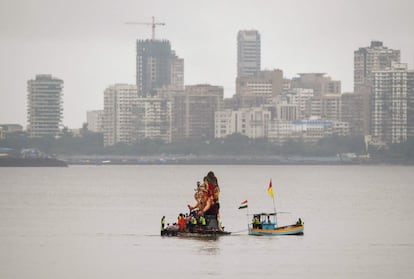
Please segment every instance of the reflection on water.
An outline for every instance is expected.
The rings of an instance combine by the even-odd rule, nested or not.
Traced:
[[[209,255],[216,255],[220,254],[220,236],[219,238],[206,240],[202,240],[198,239],[198,243],[197,244],[199,253]]]

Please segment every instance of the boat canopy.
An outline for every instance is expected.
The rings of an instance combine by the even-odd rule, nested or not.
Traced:
[[[268,216],[274,216],[278,214],[279,213],[272,212],[274,213],[257,213],[250,214],[248,215],[253,215]]]

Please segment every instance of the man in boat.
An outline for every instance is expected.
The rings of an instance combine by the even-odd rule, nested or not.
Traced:
[[[161,232],[160,230],[161,236],[165,235],[166,231],[165,226],[165,216],[163,216],[161,220]]]
[[[300,217],[296,223],[296,225],[298,225],[303,226],[304,224],[304,223],[301,219]]]
[[[181,212],[178,217],[178,221],[179,229],[182,233],[185,229],[185,219],[183,214]]]
[[[206,225],[206,220],[204,216],[200,216],[199,219],[199,221],[202,227],[205,227]]]
[[[253,228],[254,229],[260,229],[260,219],[258,215],[254,215],[252,220]]]
[[[258,215],[254,215],[252,222],[253,228],[260,229],[261,229],[261,225],[260,216]]]
[[[195,216],[191,216],[190,223],[190,228],[189,226],[190,232],[194,232],[195,228],[197,224],[197,220]]]
[[[165,229],[165,225],[166,221],[165,220],[165,216],[163,216],[161,220],[161,230],[164,230]]]

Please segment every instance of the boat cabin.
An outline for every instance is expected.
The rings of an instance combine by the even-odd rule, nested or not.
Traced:
[[[254,229],[273,230],[277,228],[277,224],[276,213],[261,213],[259,214],[255,214],[253,215],[251,227]]]

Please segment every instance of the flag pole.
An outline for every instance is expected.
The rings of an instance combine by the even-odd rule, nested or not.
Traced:
[[[249,211],[247,206],[247,210],[246,217],[248,229],[249,229]]]
[[[270,179],[268,190],[268,192],[272,199],[273,203],[274,212],[275,216],[275,221],[277,225],[277,214],[275,204],[274,191],[273,193],[272,179]]]
[[[249,228],[249,222],[248,217],[249,219],[248,204],[248,200],[244,200],[246,201],[243,201],[239,207],[239,209],[241,209],[246,208],[247,210],[246,216],[248,228]]]
[[[275,199],[273,195],[272,201],[273,199],[273,204],[275,216],[276,226],[277,224],[277,214],[275,204]]]

